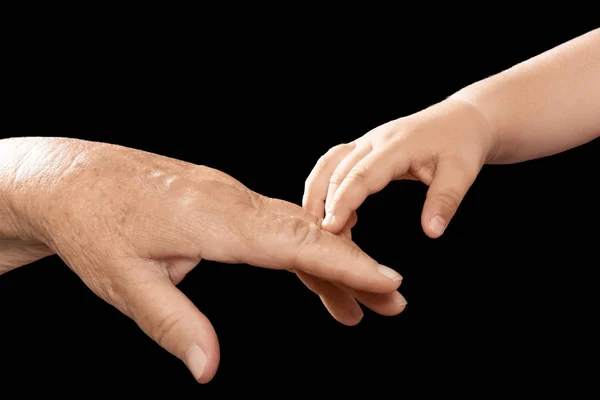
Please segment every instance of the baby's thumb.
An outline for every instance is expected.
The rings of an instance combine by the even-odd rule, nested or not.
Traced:
[[[456,212],[464,197],[476,178],[477,172],[473,173],[468,168],[464,168],[460,163],[454,162],[440,162],[437,167],[432,181],[429,188],[425,202],[422,215],[422,224],[424,232],[431,238],[437,238],[442,235]]]
[[[189,299],[165,276],[160,274],[155,278],[144,279],[143,283],[131,285],[124,297],[127,312],[143,331],[165,349],[183,361],[198,382],[207,384],[215,375],[218,367],[220,355],[218,340],[214,328],[205,315],[201,313]]]

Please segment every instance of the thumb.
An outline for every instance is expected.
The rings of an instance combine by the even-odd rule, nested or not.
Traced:
[[[125,310],[144,332],[170,353],[182,360],[199,383],[207,383],[215,376],[219,362],[219,346],[216,333],[211,323],[179,289],[172,283],[168,275],[154,266],[149,267],[146,261],[139,268],[131,269],[136,271],[136,283],[127,285],[127,289],[123,299],[126,303]],[[140,278],[137,273],[147,275]]]
[[[465,195],[475,180],[478,172],[473,172],[471,168],[466,167],[462,162],[452,161],[439,162],[429,188],[422,213],[422,224],[424,232],[431,238],[438,238],[443,234],[449,223],[454,216]]]

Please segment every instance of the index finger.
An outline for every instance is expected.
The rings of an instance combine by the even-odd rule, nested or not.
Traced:
[[[256,266],[277,269],[290,269],[299,270],[328,281],[344,285],[359,290],[377,293],[385,293],[397,290],[402,278],[396,271],[375,261],[351,241],[321,229],[317,224],[303,217],[266,211],[262,211],[254,222],[249,244],[238,257],[239,261]]]
[[[321,229],[315,226],[304,226],[300,223],[300,234],[296,239],[298,244],[295,255],[291,255],[294,268],[329,281],[359,290],[378,293],[385,293],[397,290],[402,280],[402,276],[389,267],[381,265],[359,248],[354,242]],[[293,246],[289,251],[295,251]]]

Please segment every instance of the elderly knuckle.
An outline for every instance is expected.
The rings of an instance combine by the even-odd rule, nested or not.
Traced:
[[[319,241],[322,235],[322,231],[321,231],[316,224],[309,222],[299,218],[295,218],[289,221],[289,227],[291,234],[295,241],[298,246],[302,246],[309,245],[313,244]]]
[[[248,209],[260,210],[267,204],[269,204],[270,200],[268,197],[252,191],[248,189],[245,193],[245,196],[241,196],[236,203],[239,206],[243,208],[248,206]]]
[[[320,222],[321,218],[314,213],[310,211],[307,210],[303,212],[303,218],[309,225],[313,225],[318,227]]]

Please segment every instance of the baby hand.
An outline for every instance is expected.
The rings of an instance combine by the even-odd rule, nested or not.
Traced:
[[[487,120],[474,106],[456,99],[449,98],[441,102],[414,114],[381,125],[354,141],[333,147],[319,160],[306,181],[303,206],[318,215],[326,214],[322,227],[330,232],[337,233],[343,229],[351,216],[369,195],[380,191],[392,181],[406,179],[419,180],[429,186],[422,214],[422,226],[426,234],[433,239],[441,236],[456,212],[458,207],[486,161],[492,156],[496,146],[495,134]]]

